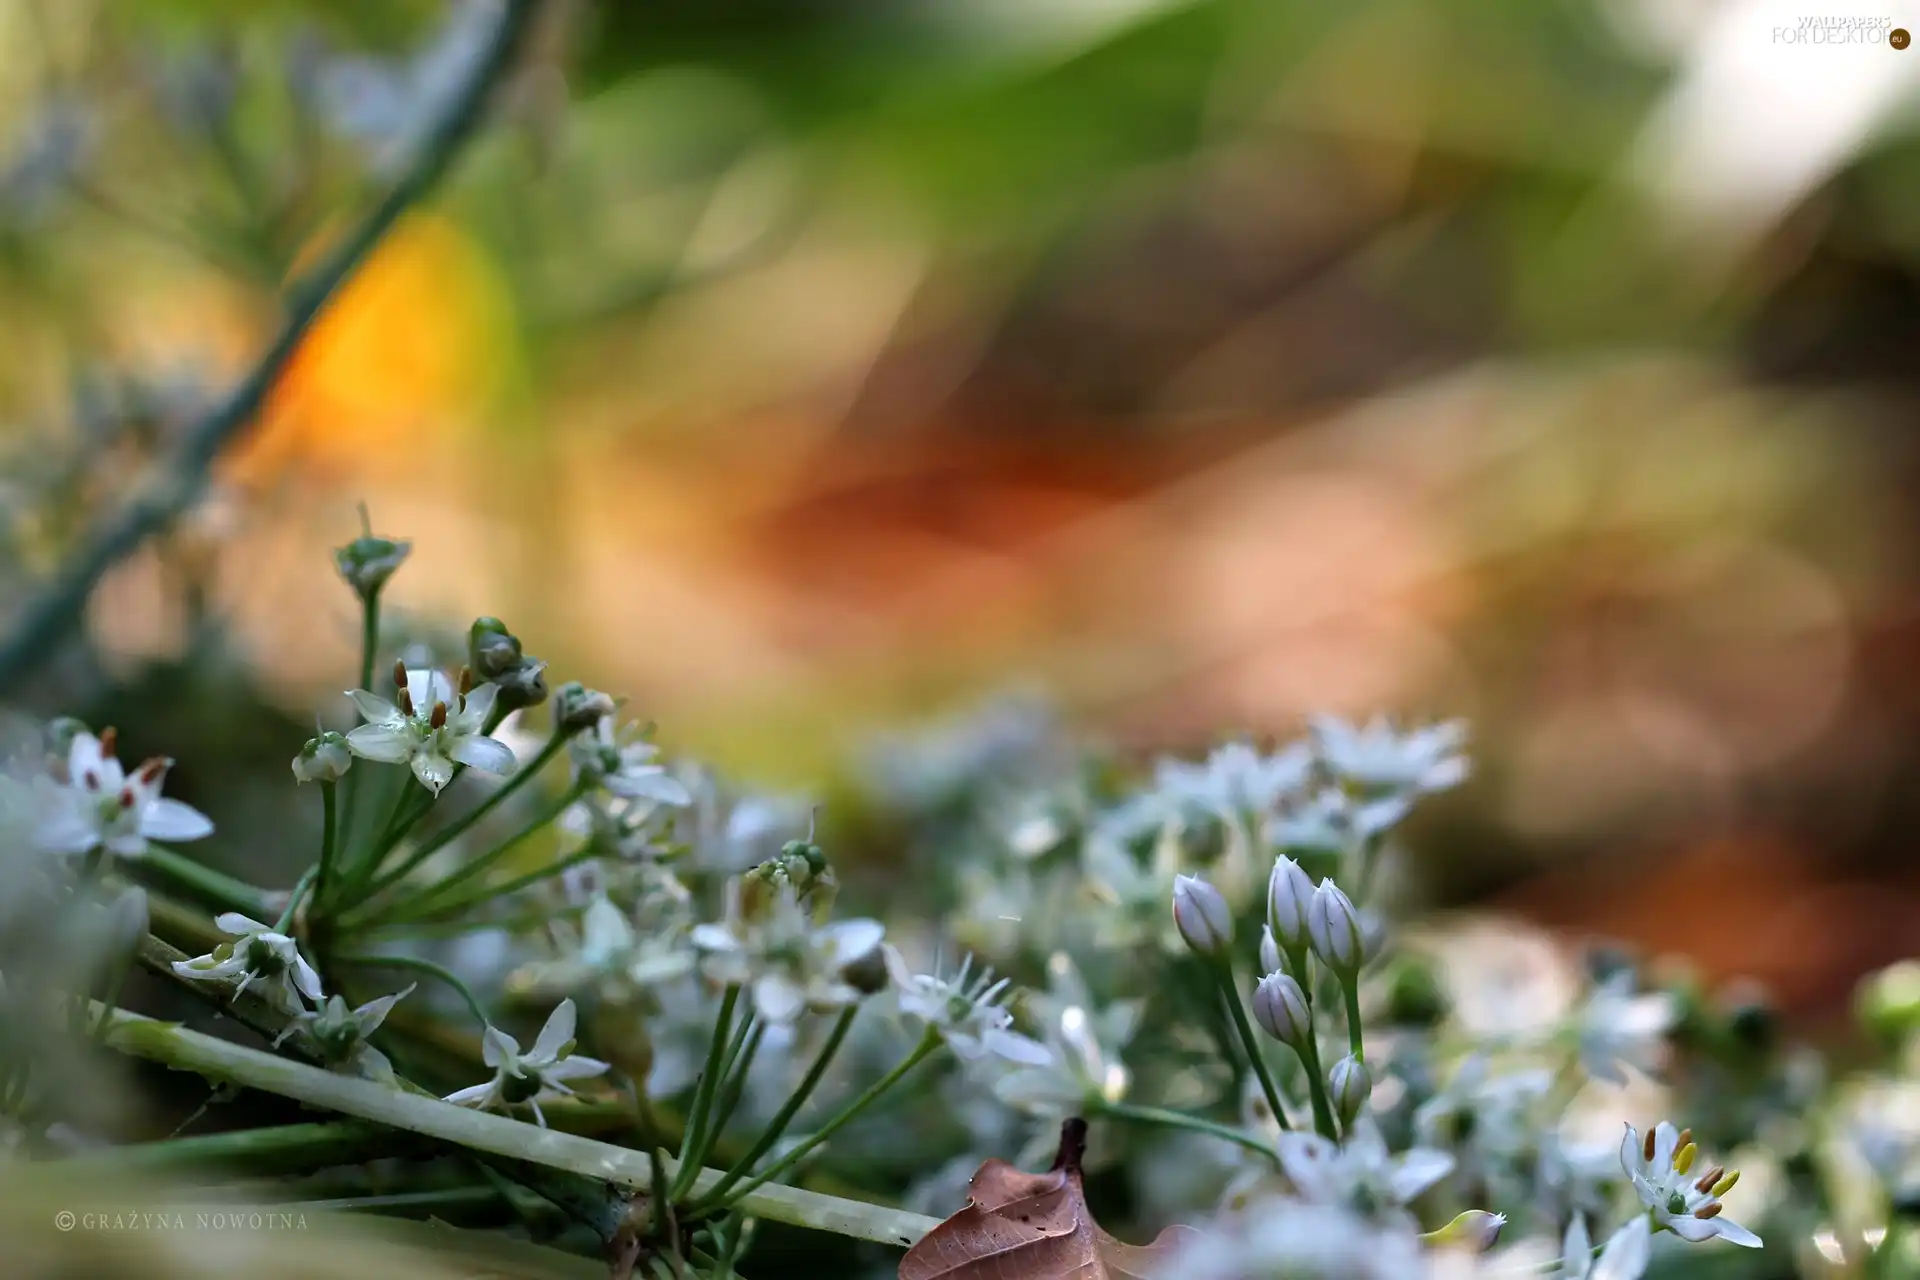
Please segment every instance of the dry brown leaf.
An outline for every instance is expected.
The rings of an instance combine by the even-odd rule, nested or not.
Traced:
[[[1177,1249],[1199,1233],[1187,1227],[1169,1227],[1148,1247],[1127,1245],[1106,1234],[1093,1219],[1084,1200],[1081,1165],[1086,1139],[1086,1122],[1075,1117],[1063,1123],[1059,1150],[1052,1168],[1041,1174],[1026,1173],[997,1158],[984,1162],[969,1184],[969,1203],[916,1244],[901,1261],[898,1280],[1151,1280],[1173,1276],[1169,1263]]]

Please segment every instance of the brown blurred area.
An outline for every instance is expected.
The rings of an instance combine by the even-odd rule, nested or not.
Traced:
[[[769,37],[735,6],[617,19],[583,10],[537,70],[572,89],[564,112],[521,106],[442,205],[413,215],[324,319],[244,445],[225,461],[211,597],[275,700],[301,717],[352,669],[358,624],[325,554],[355,529],[354,503],[416,547],[393,603],[452,624],[498,613],[562,674],[625,693],[672,747],[789,784],[841,768],[866,731],[1026,682],[1054,692],[1076,722],[1142,753],[1237,733],[1289,737],[1309,710],[1470,718],[1479,775],[1415,831],[1418,880],[1440,901],[1493,900],[1549,924],[1690,955],[1711,976],[1762,976],[1796,1014],[1831,1016],[1861,971],[1920,948],[1911,864],[1920,662],[1912,433],[1920,312],[1911,72],[1780,55],[1730,81],[1714,41],[1758,40],[1725,4],[1718,27],[1622,2],[1470,17],[1386,3],[1285,20],[1254,3],[1123,6],[1060,37],[991,6],[951,5],[962,72],[935,58],[864,8],[800,19],[793,53],[823,84],[867,83],[825,53],[851,30],[892,51],[879,87],[821,107],[762,58]],[[266,313],[257,291],[123,237],[117,323],[131,364],[211,350],[227,374],[252,350]],[[89,634],[117,662],[176,654],[184,633],[163,557],[131,560],[94,602]],[[1765,104],[1840,76],[1858,99],[1827,133],[1779,134]],[[1762,172],[1739,160],[1773,129],[1782,159]],[[1702,135],[1691,102],[1722,110]]]

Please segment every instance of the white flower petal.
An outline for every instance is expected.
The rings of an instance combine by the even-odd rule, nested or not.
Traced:
[[[599,1076],[609,1070],[609,1064],[600,1060],[580,1055],[570,1055],[541,1070],[542,1079],[553,1081]]]
[[[1668,1227],[1673,1233],[1690,1242],[1700,1242],[1722,1234],[1722,1228],[1718,1219],[1704,1220],[1693,1217],[1690,1213],[1670,1216],[1663,1215],[1663,1219]]]
[[[78,787],[88,773],[99,773],[104,759],[99,738],[91,733],[83,731],[75,734],[70,744],[67,763],[69,782]]]
[[[145,838],[137,833],[123,833],[108,836],[103,843],[108,851],[122,858],[132,859],[143,857],[147,850],[147,843]]]
[[[1583,1270],[1577,1274],[1591,1280],[1640,1280],[1649,1265],[1651,1253],[1651,1222],[1643,1212],[1637,1215],[1611,1236],[1591,1271]]]
[[[490,1081],[482,1084],[467,1087],[445,1097],[444,1101],[458,1105],[486,1105],[494,1095],[495,1089],[494,1082]]]
[[[1706,1221],[1708,1226],[1717,1228],[1716,1234],[1730,1244],[1750,1248],[1760,1248],[1764,1243],[1759,1236],[1740,1224],[1724,1217],[1720,1216]]]
[[[828,963],[836,968],[868,956],[880,943],[884,935],[884,926],[876,920],[860,918],[833,922],[819,931],[819,937],[828,955]]]
[[[437,795],[454,777],[454,764],[449,758],[432,751],[421,751],[414,754],[411,759],[412,771],[422,784]]]
[[[477,728],[483,725],[493,712],[500,687],[491,683],[482,683],[466,695],[461,710],[462,726],[469,724]]]
[[[399,708],[387,700],[365,690],[350,690],[347,695],[368,725],[398,724],[405,718]]]
[[[360,726],[346,734],[346,742],[350,751],[364,758],[386,763],[402,763],[409,759],[415,745],[413,735],[403,724],[383,722]]]
[[[238,937],[245,937],[257,934],[272,932],[272,927],[236,912],[226,912],[215,916],[214,924],[223,932]]]
[[[1584,1215],[1576,1212],[1568,1226],[1563,1239],[1561,1274],[1564,1280],[1587,1280],[1593,1262],[1591,1241]],[[1639,1220],[1645,1222],[1645,1217],[1641,1215]]]
[[[1407,1152],[1398,1160],[1389,1177],[1389,1184],[1398,1200],[1404,1203],[1411,1201],[1452,1172],[1455,1162],[1453,1155],[1430,1148],[1415,1148]]]
[[[779,974],[770,974],[761,978],[754,984],[753,993],[755,1006],[760,1016],[768,1022],[777,1025],[785,1025],[792,1022],[806,1009],[806,998],[804,990],[789,978]]]
[[[150,802],[141,816],[140,834],[148,839],[170,842],[193,841],[212,834],[215,826],[206,815],[181,801],[167,798],[157,798]]]
[[[317,1005],[324,997],[320,979],[317,973],[307,961],[295,951],[289,970],[291,980],[295,987]]]
[[[496,739],[476,735],[455,738],[449,753],[454,760],[489,773],[504,775],[512,771],[516,762],[511,749]]]
[[[482,1055],[485,1065],[496,1068],[515,1061],[521,1056],[516,1039],[489,1024],[483,1035]]]
[[[367,1036],[379,1028],[393,1007],[417,988],[417,982],[396,993],[369,1001],[354,1011],[352,1017],[362,1037]]]
[[[535,1042],[530,1058],[547,1065],[560,1057],[574,1039],[577,1025],[577,1010],[571,998],[562,1000],[553,1010]]]

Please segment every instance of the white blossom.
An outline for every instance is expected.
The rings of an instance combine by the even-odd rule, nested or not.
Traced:
[[[1039,1067],[1050,1064],[1053,1056],[1045,1045],[1012,1030],[1012,1015],[999,1003],[1010,987],[1010,979],[994,980],[990,968],[973,973],[971,956],[964,959],[956,973],[941,975],[938,964],[932,973],[913,973],[897,950],[889,945],[883,949],[888,972],[898,989],[898,1006],[903,1015],[928,1025],[964,1061],[978,1061],[992,1056]]]
[[[881,943],[885,927],[871,919],[851,919],[818,924],[788,882],[756,885],[750,892],[743,877],[728,881],[725,916],[721,922],[696,925],[691,932],[692,943],[701,953],[701,970],[714,981],[749,985],[756,1010],[767,1023],[787,1025],[809,1010],[819,1012],[843,1008],[856,1002],[862,993],[843,976],[848,966],[871,955]]]
[[[283,1011],[295,1017],[306,1011],[301,996],[318,1004],[324,998],[319,976],[302,956],[294,940],[272,927],[231,911],[215,917],[215,926],[236,939],[203,956],[173,963],[173,969],[180,976],[196,980],[222,981],[237,980],[236,996],[259,981],[266,999]]]
[[[610,794],[623,799],[649,801],[657,805],[684,807],[693,804],[689,789],[663,765],[653,762],[659,747],[641,737],[618,734],[613,717],[603,715],[592,728],[574,735],[568,742],[568,752],[575,779],[597,785]]]
[[[1310,1203],[1341,1206],[1365,1210],[1402,1209],[1450,1173],[1456,1164],[1450,1153],[1418,1146],[1391,1156],[1377,1128],[1369,1119],[1357,1123],[1343,1146],[1317,1134],[1299,1130],[1280,1134],[1277,1149],[1282,1169],[1300,1197]]]
[[[345,1074],[354,1074],[382,1082],[391,1082],[395,1076],[387,1056],[369,1042],[369,1038],[382,1024],[393,1007],[416,988],[414,984],[399,992],[372,1000],[351,1009],[337,992],[317,1011],[298,1013],[280,1039],[298,1029],[309,1037],[330,1069]]]
[[[1001,1100],[1030,1114],[1055,1121],[1087,1109],[1092,1098],[1109,1104],[1122,1101],[1131,1086],[1131,1075],[1120,1056],[1138,1026],[1143,1003],[1127,999],[1098,1007],[1070,958],[1063,952],[1055,952],[1048,961],[1049,990],[1030,996],[1028,1010],[1044,1032],[1050,1061],[1042,1065],[1022,1065],[995,1083],[994,1092]]]
[[[1336,778],[1366,793],[1394,792],[1420,794],[1444,790],[1458,785],[1468,775],[1468,763],[1461,751],[1466,735],[1464,721],[1447,721],[1402,733],[1387,718],[1378,716],[1359,727],[1337,717],[1321,715],[1310,719],[1311,734],[1320,760]]]
[[[47,853],[82,854],[101,848],[120,857],[137,858],[146,854],[149,841],[173,842],[197,840],[213,833],[213,823],[195,808],[161,795],[171,759],[151,757],[129,775],[114,754],[115,735],[110,728],[100,737],[84,731],[75,733],[68,750],[64,783],[43,775],[34,778],[35,819],[33,845]]]
[[[1644,1074],[1650,1074],[1659,1064],[1667,1033],[1679,1015],[1674,997],[1665,992],[1635,993],[1632,973],[1621,971],[1595,987],[1580,1014],[1578,1026],[1579,1056],[1582,1067],[1594,1078],[1618,1085],[1628,1084],[1627,1065]]]
[[[1646,1214],[1637,1214],[1611,1236],[1596,1258],[1584,1216],[1575,1213],[1564,1237],[1560,1275],[1566,1280],[1640,1280],[1650,1262],[1651,1250],[1651,1222]]]
[[[489,1024],[483,1036],[483,1061],[496,1072],[491,1080],[447,1095],[446,1102],[482,1108],[507,1108],[523,1103],[530,1105],[540,1126],[547,1126],[539,1101],[568,1096],[573,1092],[564,1081],[601,1075],[610,1068],[604,1061],[573,1054],[577,1013],[572,999],[564,1000],[553,1010],[530,1051],[523,1053],[513,1037]]]
[[[352,753],[377,761],[408,764],[419,781],[436,794],[452,780],[458,763],[499,775],[511,772],[516,761],[508,746],[485,733],[499,690],[494,684],[482,684],[463,695],[440,671],[428,669],[397,670],[398,704],[363,689],[348,692],[366,723],[345,735]]]
[[[1663,1120],[1645,1139],[1629,1124],[1620,1147],[1621,1164],[1655,1224],[1695,1243],[1718,1236],[1742,1247],[1760,1248],[1762,1240],[1751,1231],[1723,1216],[1721,1198],[1738,1180],[1738,1173],[1716,1166],[1701,1172],[1695,1168],[1698,1150],[1686,1134]]]

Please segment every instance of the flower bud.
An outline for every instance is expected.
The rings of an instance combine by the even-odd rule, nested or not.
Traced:
[[[1345,982],[1356,976],[1367,955],[1366,940],[1358,913],[1350,899],[1330,879],[1321,882],[1308,904],[1307,925],[1309,940],[1315,954]]]
[[[81,734],[91,732],[89,726],[79,719],[67,715],[50,720],[45,727],[44,736],[47,752],[54,761],[63,762],[68,758],[73,740]]]
[[[332,731],[326,731],[307,741],[291,763],[292,770],[298,783],[337,782],[348,770],[352,762],[352,755],[342,734]]]
[[[1370,1098],[1372,1087],[1371,1073],[1363,1061],[1350,1055],[1334,1064],[1328,1075],[1329,1102],[1345,1129],[1350,1129]]]
[[[553,713],[556,727],[563,731],[573,732],[593,728],[602,719],[613,715],[617,709],[612,697],[602,692],[588,688],[578,682],[571,681],[561,686],[555,693]]]
[[[1269,925],[1263,925],[1258,954],[1261,974],[1285,970],[1284,957]]]
[[[547,664],[542,660],[524,654],[521,642],[497,617],[480,617],[470,626],[468,640],[468,666],[476,678],[499,687],[498,706],[510,711],[536,705],[547,700],[548,690],[544,675]]]
[[[1507,1220],[1504,1215],[1474,1208],[1460,1214],[1442,1228],[1423,1234],[1422,1240],[1435,1245],[1463,1247],[1475,1254],[1485,1253],[1496,1244]]]
[[[1281,946],[1288,951],[1297,951],[1308,944],[1307,914],[1315,887],[1299,864],[1290,858],[1283,856],[1276,859],[1269,880],[1267,907],[1268,925]]]
[[[367,533],[334,550],[336,568],[342,578],[365,601],[371,601],[410,554],[411,542],[380,537]]]
[[[1311,1017],[1304,990],[1292,976],[1282,972],[1272,972],[1261,978],[1256,986],[1252,1002],[1254,1018],[1262,1030],[1277,1040],[1300,1050],[1306,1043]]]
[[[1197,877],[1181,875],[1174,880],[1173,911],[1176,928],[1189,947],[1198,954],[1211,958],[1223,958],[1232,939],[1231,913],[1224,899],[1217,889]]]
[[[866,953],[842,966],[839,975],[840,979],[864,995],[873,995],[885,990],[889,986],[890,979],[882,949],[876,945]]]

